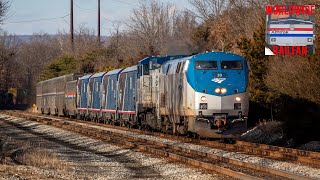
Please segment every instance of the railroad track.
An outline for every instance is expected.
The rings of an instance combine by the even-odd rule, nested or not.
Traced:
[[[154,154],[160,155],[204,169],[209,170],[213,170],[232,177],[243,179],[257,179],[261,178],[266,179],[281,179],[285,178],[292,179],[310,179],[310,178],[284,171],[241,161],[216,155],[177,146],[173,144],[146,139],[142,137],[133,136],[129,134],[124,134],[114,131],[107,131],[100,127],[102,126],[115,129],[128,131],[141,134],[161,137],[182,142],[193,143],[203,145],[210,147],[217,147],[234,151],[245,149],[250,149],[248,150],[241,150],[249,153],[258,154],[257,152],[265,156],[272,156],[275,154],[279,159],[279,153],[284,153],[292,152],[296,153],[298,157],[310,158],[309,155],[312,154],[312,157],[318,157],[317,153],[309,152],[305,152],[298,150],[294,150],[283,148],[256,144],[238,141],[234,144],[225,144],[212,141],[199,140],[183,137],[174,136],[166,134],[148,132],[140,130],[101,124],[100,123],[98,128],[96,123],[71,120],[65,118],[61,118],[31,114],[13,112],[9,112],[10,115],[18,116],[25,118],[72,131],[102,140],[113,141],[134,148]],[[256,146],[252,147],[257,149],[251,152],[250,148],[246,148],[252,144]],[[280,158],[284,158],[288,156],[281,155]],[[277,148],[279,148],[281,152],[276,152]],[[291,155],[288,159],[292,160]]]
[[[222,149],[228,151],[235,152],[239,152],[247,154],[279,160],[292,162],[304,164],[316,168],[320,168],[320,153],[295,149],[269,145],[240,141],[236,141],[235,144],[231,144],[221,143],[216,141],[212,141],[196,139],[180,136],[176,136],[157,132],[153,132],[135,129],[129,129],[129,128],[110,125],[104,124],[99,124],[99,126],[134,132],[149,135],[166,138],[172,140],[177,140],[183,142],[190,143],[207,146],[208,147]],[[53,118],[65,120],[70,120],[66,118],[47,116],[44,115],[40,117],[49,118]],[[93,125],[97,125],[96,123],[92,122],[83,121],[77,120],[72,120],[82,123],[84,122]]]

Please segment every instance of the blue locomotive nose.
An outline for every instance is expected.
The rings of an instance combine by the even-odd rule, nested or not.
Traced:
[[[213,95],[221,96],[225,96],[240,93],[246,92],[247,82],[245,74],[245,71],[241,70],[231,70],[233,71],[225,70],[220,70],[212,73],[212,77],[211,82],[209,86],[212,86],[209,88],[214,88],[214,92]]]
[[[221,55],[218,53],[210,53],[211,57],[206,54],[208,56],[202,56],[197,57],[191,62],[190,62],[187,74],[188,82],[195,91],[212,95],[219,96],[226,96],[246,92],[247,87],[248,83],[248,66],[245,60],[240,56],[232,54],[228,55],[228,54]]]

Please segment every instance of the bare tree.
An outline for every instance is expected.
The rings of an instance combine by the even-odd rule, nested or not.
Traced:
[[[241,37],[251,38],[255,29],[261,21],[264,21],[265,14],[264,10],[264,6],[273,0],[254,0],[256,1],[248,0],[189,0],[190,4],[194,7],[194,14],[198,14],[198,16],[202,19],[201,24],[196,32],[196,38],[197,43],[205,41],[207,43],[200,45],[204,48],[202,50],[212,50],[229,51],[239,53],[239,48],[238,50],[237,43]]]
[[[4,21],[6,13],[7,13],[10,6],[9,1],[5,0],[0,0],[0,24]]]
[[[111,31],[111,37],[109,41],[107,46],[109,57],[109,62],[114,63],[115,65],[115,67],[120,67],[120,66],[123,62],[123,58],[124,58],[122,54],[123,50],[121,49],[122,43],[123,42],[122,39],[125,35],[125,34],[121,32],[120,27],[121,29],[122,23],[120,22],[114,22],[113,24],[113,28]]]
[[[188,0],[191,5],[195,8],[196,12],[201,19],[204,20],[204,21],[217,16],[221,15],[223,11],[227,8],[229,4],[229,0]]]
[[[167,42],[165,51],[163,52],[168,55],[185,54],[189,54],[194,53],[197,51],[194,45],[192,38],[192,36],[198,25],[197,21],[196,23],[196,18],[194,14],[188,11],[178,12],[174,21],[173,32],[169,41]]]
[[[16,64],[13,62],[16,56],[20,43],[15,36],[11,35],[6,32],[3,32],[0,36],[0,89],[2,89],[7,90],[10,86],[14,85],[12,84],[13,82],[15,77],[13,73],[11,72],[15,72]]]
[[[20,83],[21,88],[28,90],[28,104],[35,103],[35,87],[38,80],[43,69],[55,58],[62,53],[61,49],[60,49],[58,41],[53,37],[47,34],[34,34],[30,42],[22,44],[18,51],[16,60],[18,64],[17,64],[20,69],[20,73],[14,75],[20,79],[19,85]]]
[[[79,25],[79,26],[76,30],[74,37],[75,48],[74,53],[78,57],[84,54],[93,49],[96,49],[98,46],[95,33],[94,31],[89,29],[83,25]],[[56,38],[59,44],[61,50],[65,53],[72,53],[72,51],[70,45],[70,36],[71,35],[66,32],[62,31],[63,32],[59,32]]]
[[[160,54],[173,31],[174,20],[176,16],[176,7],[169,3],[165,4],[159,1],[153,0],[149,3],[145,2],[147,1],[142,2],[138,8],[133,10],[132,16],[130,18],[131,22],[128,25],[130,33],[133,37],[134,41],[142,46],[141,50],[145,50],[142,53],[149,55],[156,55]]]
[[[319,62],[314,62],[310,61],[306,58],[298,57],[285,57],[287,58],[279,57],[275,57],[275,60],[270,61],[268,74],[266,78],[266,82],[268,86],[284,94],[297,98],[303,98],[316,103],[320,104],[320,95],[319,91],[320,85],[320,80],[319,76],[320,72],[320,67]]]

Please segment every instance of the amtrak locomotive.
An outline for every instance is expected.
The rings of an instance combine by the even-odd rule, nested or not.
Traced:
[[[64,78],[57,78],[38,83],[37,88],[37,106],[39,112],[48,114],[61,115],[76,117],[82,119],[119,125],[154,130],[176,134],[210,138],[232,138],[246,131],[249,103],[248,92],[247,94],[249,68],[246,60],[241,56],[235,54],[223,52],[209,52],[188,57],[184,56],[149,57],[142,60],[136,65],[125,69],[117,69],[112,71],[83,76],[78,79],[74,79],[80,75],[66,75],[72,77],[69,82]],[[60,97],[63,92],[65,96],[63,101],[47,101],[48,97],[52,99]],[[52,92],[43,91],[45,89],[59,89],[54,96]],[[61,79],[60,84],[56,79]]]

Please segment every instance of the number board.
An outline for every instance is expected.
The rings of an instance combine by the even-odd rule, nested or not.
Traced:
[[[213,78],[227,78],[227,74],[226,73],[218,72],[214,72],[213,74]]]

